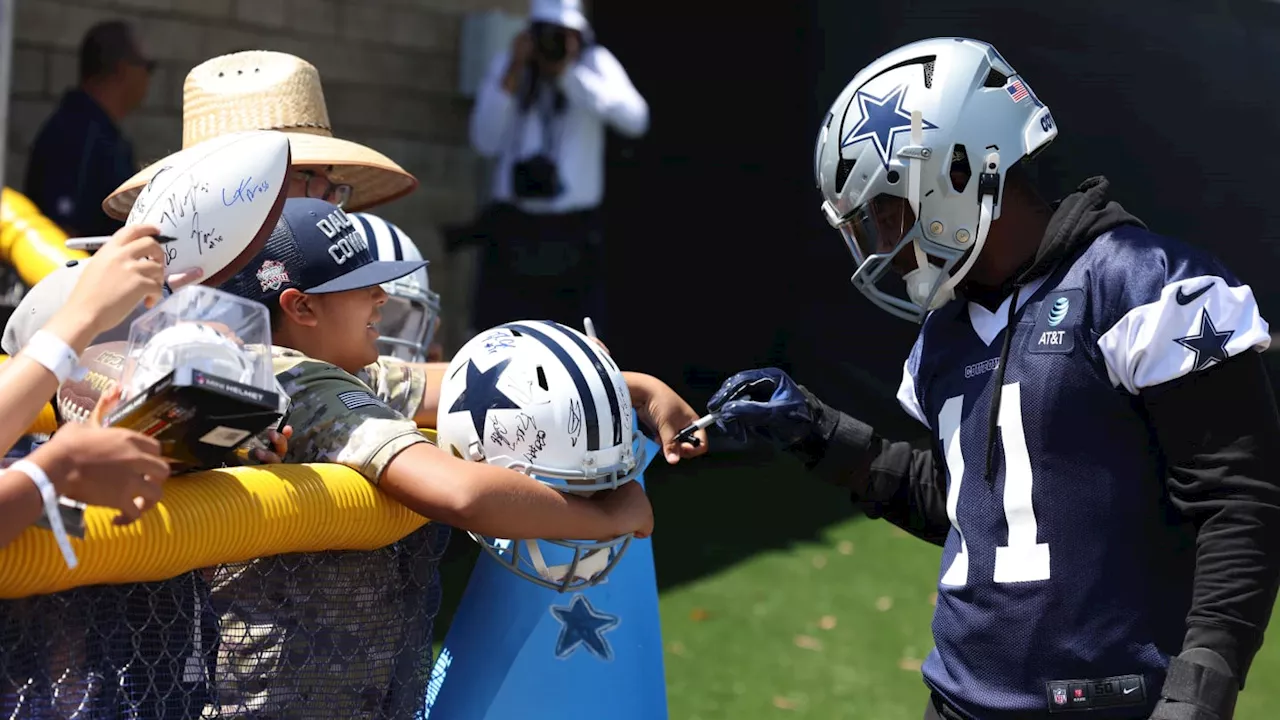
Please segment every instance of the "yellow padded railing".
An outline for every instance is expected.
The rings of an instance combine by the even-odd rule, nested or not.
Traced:
[[[88,253],[64,247],[67,236],[58,226],[41,213],[24,194],[4,186],[0,191],[0,261],[15,268],[24,284],[31,287],[48,274],[70,260],[88,258]],[[52,405],[46,405],[29,432],[50,434],[56,430],[56,419]],[[0,363],[8,359],[7,355],[0,354]]]
[[[14,542],[0,550],[0,599],[13,599],[91,585],[159,581],[198,568],[285,553],[336,550],[371,550],[396,542],[428,521],[379,491],[362,476],[345,466],[326,464],[280,465],[199,472],[171,478],[165,485],[163,500],[133,525],[122,527],[113,523],[117,510],[90,506],[85,511],[85,538],[70,540],[80,562],[75,570],[67,569],[51,532],[35,527],[27,528]],[[28,433],[51,434],[58,427],[52,406],[46,405]],[[423,429],[423,435],[435,443],[435,430]]]
[[[82,251],[65,248],[67,236],[58,226],[41,213],[30,200],[17,191],[5,187],[0,190],[0,260],[14,267],[25,284],[31,286],[55,269],[62,266],[69,260],[87,258],[88,254]]]
[[[114,526],[115,509],[88,507],[85,513],[85,538],[70,540],[80,562],[75,571],[67,568],[50,532],[32,526],[0,552],[0,598],[10,599],[92,585],[160,581],[195,569],[284,553],[335,550],[372,550],[393,543],[422,526],[427,520],[382,493],[356,472],[341,465],[303,464],[235,468],[177,476],[166,483],[163,500],[131,526]],[[0,260],[13,266],[28,287],[68,261],[89,255],[65,248],[66,235],[23,195],[7,187],[0,190]],[[46,405],[29,432],[51,434],[57,427],[52,405]],[[423,430],[433,442],[434,430]]]
[[[355,471],[339,465],[306,464],[232,468],[173,477],[165,485],[163,500],[129,527],[112,524],[117,510],[89,506],[85,513],[85,538],[70,541],[80,561],[76,570],[68,569],[49,531],[32,526],[0,552],[0,598],[8,599],[55,592],[81,586],[164,580],[194,569],[285,553],[336,550],[372,550],[396,542],[426,523],[426,519],[385,495]]]
[[[57,429],[57,420],[54,408],[52,404],[47,403],[42,409],[40,413],[27,432],[28,434],[45,435],[52,435]],[[8,357],[0,355],[0,363]]]

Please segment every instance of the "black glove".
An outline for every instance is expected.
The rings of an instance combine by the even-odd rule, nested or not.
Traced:
[[[1192,648],[1171,659],[1160,699],[1154,710],[1150,720],[1231,720],[1240,686],[1227,662],[1217,653],[1206,648]]]
[[[813,432],[815,420],[810,398],[784,371],[775,368],[749,370],[738,373],[726,380],[707,404],[709,412],[720,414],[716,424],[728,435],[743,442],[748,431],[771,441],[780,449],[787,449],[809,436]]]

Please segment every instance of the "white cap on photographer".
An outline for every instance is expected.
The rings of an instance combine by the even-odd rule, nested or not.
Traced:
[[[589,44],[592,40],[592,29],[582,9],[582,0],[531,0],[530,21],[535,22],[543,22],[576,30],[584,35],[583,39]]]

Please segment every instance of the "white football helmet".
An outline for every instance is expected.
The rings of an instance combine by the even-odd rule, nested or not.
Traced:
[[[643,438],[637,433],[626,380],[608,355],[582,333],[550,321],[511,322],[481,333],[463,346],[451,361],[441,387],[438,422],[438,446],[459,457],[517,470],[562,492],[588,495],[633,481],[642,467]],[[570,539],[512,540],[470,533],[475,540],[506,567],[536,584],[563,592],[590,587],[604,580],[628,547],[631,534],[600,542]]]
[[[215,328],[203,322],[182,322],[162,330],[148,340],[135,357],[128,359],[121,399],[129,399],[144,391],[179,366],[186,366],[217,377],[239,383],[252,383],[255,371],[254,361],[236,342]]]
[[[921,323],[926,314],[954,297],[954,291],[982,250],[992,221],[999,217],[1007,169],[1047,146],[1058,134],[1049,110],[991,44],[963,38],[937,38],[908,44],[880,58],[859,72],[840,94],[821,126],[814,153],[815,179],[823,197],[822,211],[830,224],[840,232],[859,266],[850,281],[878,307],[905,319]],[[879,287],[896,255],[910,245],[917,268],[905,274],[906,298]]]
[[[430,290],[427,268],[423,268],[397,280],[381,285],[390,298],[382,309],[379,344],[383,353],[409,362],[424,362],[433,338],[441,308],[440,295]],[[352,213],[348,216],[355,221],[366,239],[376,261],[415,261],[424,259],[419,249],[399,227],[370,213]]]

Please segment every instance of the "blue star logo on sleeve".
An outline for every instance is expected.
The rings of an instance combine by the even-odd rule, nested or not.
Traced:
[[[1197,371],[1205,369],[1218,362],[1224,362],[1227,358],[1226,344],[1235,331],[1229,330],[1220,333],[1214,325],[1206,308],[1201,312],[1199,334],[1179,338],[1175,338],[1175,342],[1196,354],[1193,370]]]
[[[883,165],[887,168],[894,139],[898,134],[910,132],[911,120],[911,112],[903,109],[907,86],[902,84],[883,98],[878,98],[859,89],[854,99],[858,102],[862,115],[861,119],[841,142],[841,150],[868,139],[873,141]],[[937,129],[937,126],[922,117],[922,129]]]
[[[555,656],[559,659],[566,659],[582,646],[598,658],[607,662],[613,660],[613,649],[603,634],[614,629],[620,624],[620,618],[594,609],[584,595],[577,593],[568,607],[558,606],[550,606],[550,612],[562,625],[556,645]]]
[[[495,386],[510,361],[509,357],[496,364],[487,371],[480,371],[473,360],[468,363],[465,387],[449,410],[450,413],[463,412],[470,412],[478,437],[483,437],[488,411],[499,409],[519,409],[519,405],[513,401]]]

